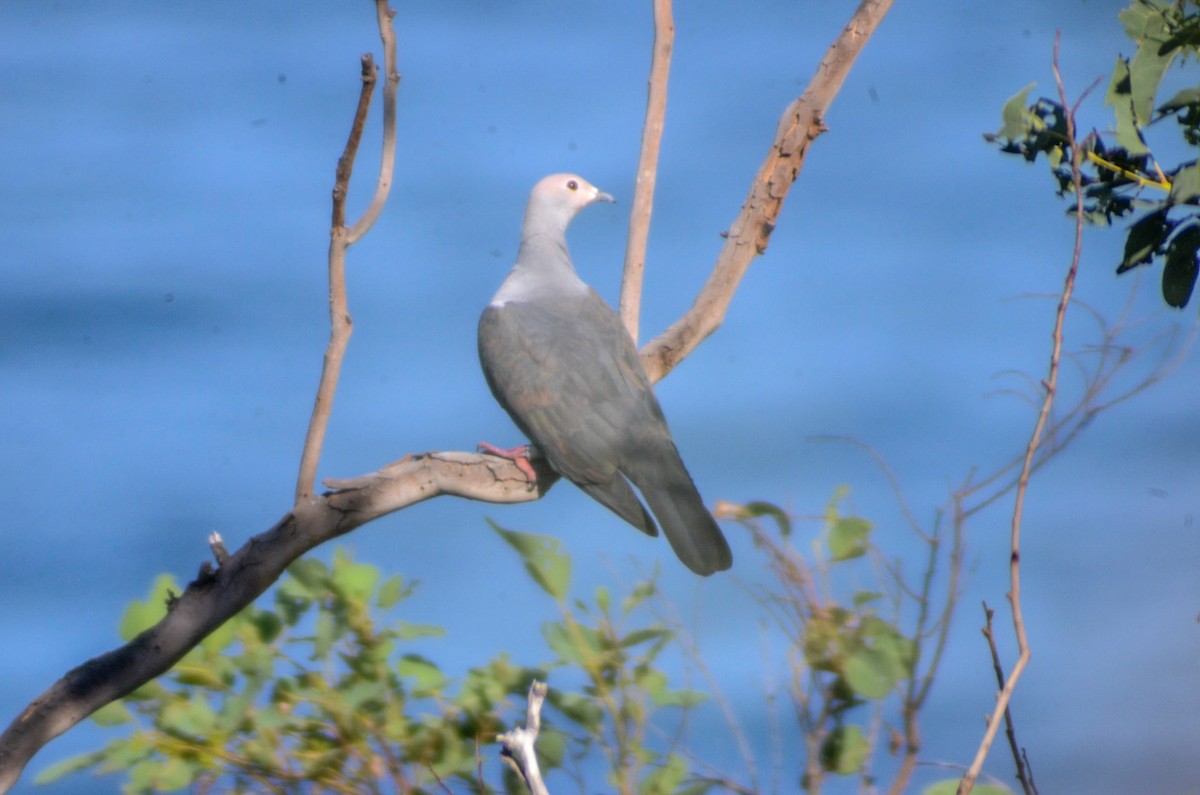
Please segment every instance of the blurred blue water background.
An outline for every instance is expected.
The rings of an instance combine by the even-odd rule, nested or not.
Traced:
[[[164,570],[186,581],[207,555],[206,534],[217,529],[234,548],[286,511],[327,332],[324,261],[332,177],[358,90],[358,54],[379,47],[369,3],[16,2],[1,4],[0,212],[8,253],[0,263],[0,475],[7,497],[0,569],[0,719],[7,722],[65,670],[114,645],[120,612]],[[856,65],[788,201],[767,255],[754,264],[721,329],[657,388],[685,459],[708,500],[772,499],[802,514],[817,514],[841,483],[853,488],[848,508],[874,519],[891,554],[917,553],[882,473],[853,445],[812,442],[813,435],[852,435],[887,457],[919,519],[927,522],[974,467],[986,472],[1022,450],[1034,416],[1030,405],[1006,392],[1044,373],[1054,302],[1069,258],[1072,228],[1043,171],[997,155],[979,136],[998,127],[1001,103],[1033,78],[1050,95],[1053,34],[1062,29],[1062,65],[1072,95],[1111,70],[1114,54],[1131,50],[1116,21],[1117,2],[914,3],[898,3]],[[571,229],[573,255],[585,278],[615,302],[642,117],[650,36],[649,3],[397,3],[401,84],[398,164],[392,198],[380,223],[349,256],[350,301],[355,323],[320,476],[358,475],[411,452],[519,440],[481,379],[475,355],[475,319],[511,264],[527,189],[549,171],[576,170],[623,202],[590,210]],[[1043,792],[1200,792],[1197,613],[1200,608],[1198,361],[1187,354],[1168,380],[1106,413],[1033,483],[1026,511],[1025,608],[1035,655],[1013,706]],[[747,536],[732,528],[735,574],[699,582],[674,561],[665,543],[649,543],[568,485],[535,504],[509,507],[440,499],[371,524],[344,540],[358,558],[421,580],[408,617],[447,626],[450,636],[421,650],[457,671],[508,648],[524,663],[547,659],[538,627],[554,614],[483,520],[562,536],[575,559],[578,593],[663,562],[663,589],[693,622],[703,651],[767,767],[769,727],[761,690],[784,666],[765,646],[748,586],[761,580]],[[686,309],[714,258],[786,104],[799,93],[853,4],[688,0],[676,9],[677,40],[644,303],[643,337],[651,337]],[[1006,605],[1008,503],[973,519],[965,596],[925,722],[925,761],[968,763],[994,696],[977,604]],[[1156,276],[1114,278],[1122,235],[1089,229],[1077,296],[1106,317],[1143,320],[1125,339],[1139,351],[1128,385],[1194,331],[1195,308],[1171,313],[1157,296]],[[31,780],[46,764],[102,743],[102,732],[83,724],[38,755],[15,792],[117,792],[116,780],[76,777],[39,789]],[[714,721],[696,742],[718,767],[740,764]],[[378,152],[369,132],[350,209],[366,205]],[[1094,322],[1080,310],[1067,325],[1074,350],[1098,341]],[[1106,124],[1099,93],[1085,107],[1082,126]],[[1011,781],[1011,762],[997,749],[987,771]],[[1066,368],[1063,405],[1080,393],[1077,371]],[[1012,661],[1011,632],[1001,623],[1002,651]],[[921,782],[954,774],[930,765]]]

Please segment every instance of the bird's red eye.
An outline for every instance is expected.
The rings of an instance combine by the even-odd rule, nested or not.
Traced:
[[[572,191],[578,190],[578,183],[574,180],[569,180],[567,184],[567,188]]]

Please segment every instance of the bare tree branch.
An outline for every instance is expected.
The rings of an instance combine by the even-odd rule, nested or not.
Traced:
[[[1037,790],[1033,783],[1031,774],[1027,772],[1028,757],[1020,747],[1017,740],[1015,726],[1010,708],[1006,708],[1004,715],[1006,736],[1016,767],[1016,775],[1025,795],[1037,795]],[[993,630],[994,611],[984,601],[985,624],[982,631],[988,645],[998,686],[1002,688],[1005,683],[1005,677]]]
[[[541,775],[536,753],[536,743],[540,730],[540,712],[548,691],[547,684],[535,680],[531,685],[528,698],[526,726],[516,728],[498,736],[497,741],[503,745],[503,756],[525,783],[532,795],[549,795]]]
[[[214,570],[207,562],[160,622],[125,645],[97,657],[72,670],[31,703],[0,736],[0,795],[9,790],[37,750],[96,710],[169,670],[188,650],[264,592],[293,561],[316,546],[383,515],[436,496],[449,495],[498,503],[524,502],[540,498],[558,478],[543,462],[533,461],[538,480],[531,485],[515,464],[499,457],[461,452],[414,454],[372,473],[350,479],[326,481],[335,491],[322,495],[313,494],[313,483],[340,365],[350,331],[343,278],[345,249],[374,222],[390,185],[394,146],[394,122],[385,121],[384,156],[374,202],[351,230],[344,226],[344,192],[335,187],[335,210],[330,253],[332,333],[297,486],[295,506],[274,527],[252,538]],[[711,277],[690,311],[641,352],[652,380],[659,380],[719,325],[739,281],[754,256],[763,252],[788,189],[799,173],[809,144],[824,128],[820,118],[840,88],[856,56],[891,5],[891,0],[865,0],[827,54],[805,93],[790,106]],[[393,116],[397,81],[391,15],[384,0],[375,0],[386,53],[385,114]],[[347,144],[346,183],[358,140]],[[355,125],[367,101],[361,97]]]
[[[826,53],[808,87],[784,112],[769,152],[752,182],[748,196],[728,232],[727,240],[707,281],[690,309],[665,331],[641,349],[642,360],[652,383],[660,380],[720,325],[739,283],[755,257],[765,252],[785,197],[802,169],[810,143],[826,130],[823,119],[859,54],[892,5],[892,0],[863,0],[845,28]]]
[[[337,167],[333,192],[331,235],[328,257],[331,334],[324,357],[321,376],[303,449],[295,493],[296,503],[312,498],[318,464],[340,374],[340,369],[352,330],[345,284],[345,258],[347,249],[367,232],[379,217],[389,193],[394,170],[396,99],[399,80],[396,57],[396,43],[392,20],[395,14],[387,5],[387,0],[376,0],[376,15],[385,54],[384,112],[381,162],[375,195],[363,216],[350,228],[346,228],[345,205],[354,164],[377,78],[377,70],[371,53],[362,56],[362,88],[348,140]]]
[[[312,497],[318,464],[340,374],[340,369],[352,330],[352,320],[349,313],[345,282],[345,255],[349,245],[345,223],[345,203],[354,162],[369,109],[377,72],[373,57],[368,53],[362,57],[362,88],[347,144],[338,162],[333,193],[332,224],[328,257],[330,322],[331,326],[330,338],[324,355],[322,371],[303,448],[295,495],[296,503]]]
[[[394,170],[396,135],[396,99],[400,77],[397,66],[396,41],[392,21],[396,13],[388,7],[386,0],[376,0],[377,23],[384,49],[385,71],[382,146],[380,168],[375,193],[370,204],[361,217],[347,232],[346,245],[352,245],[370,230],[380,215],[390,192]]]
[[[647,244],[652,211],[659,153],[665,118],[670,63],[674,37],[672,0],[652,0],[655,32],[648,89],[647,109],[642,134],[642,141],[625,258],[619,306],[619,311],[623,322],[636,345],[639,329],[639,315]]]
[[[8,791],[37,750],[100,707],[127,694],[165,672],[212,631],[249,604],[275,582],[289,564],[313,548],[382,515],[443,494],[499,502],[526,502],[540,496],[511,461],[470,453],[432,453],[407,457],[372,474],[337,483],[343,490],[300,503],[269,530],[252,538],[231,556],[214,545],[214,554],[226,560],[214,571],[207,562],[160,622],[122,647],[99,656],[68,672],[22,712],[0,737],[0,793]],[[542,462],[535,461],[541,483],[554,481]]]
[[[1075,213],[1075,237],[1071,260],[1064,281],[1055,316],[1047,376],[1043,384],[1044,396],[1036,422],[1027,446],[1016,488],[1011,524],[1010,579],[1009,601],[1011,605],[1014,630],[1018,646],[1018,658],[998,694],[996,702],[974,760],[960,781],[957,795],[967,795],[972,789],[986,759],[1018,681],[1031,658],[1021,602],[1020,547],[1024,502],[1032,469],[1056,396],[1066,312],[1071,302],[1082,251],[1084,207],[1081,165],[1083,150],[1076,138],[1075,115],[1078,105],[1069,108],[1059,65],[1059,36],[1055,36],[1053,70],[1066,119],[1066,133],[1071,151],[1072,184],[1076,200]]]

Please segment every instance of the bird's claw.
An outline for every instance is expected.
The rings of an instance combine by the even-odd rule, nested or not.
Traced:
[[[477,451],[510,460],[526,477],[530,483],[537,483],[537,474],[530,461],[530,445],[521,445],[507,449],[498,447],[486,442],[480,442],[477,446]]]

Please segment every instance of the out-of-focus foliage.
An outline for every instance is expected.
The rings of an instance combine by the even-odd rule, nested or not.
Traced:
[[[1182,308],[1189,302],[1197,279],[1197,252],[1200,247],[1200,167],[1194,154],[1200,143],[1200,86],[1182,88],[1163,101],[1159,96],[1163,80],[1173,62],[1184,66],[1200,49],[1200,4],[1195,0],[1136,0],[1118,15],[1135,49],[1132,57],[1118,55],[1104,100],[1113,112],[1113,129],[1068,139],[1066,110],[1060,99],[1040,98],[1030,104],[1031,84],[1009,100],[1003,108],[1001,130],[984,138],[999,145],[1001,152],[1019,155],[1031,162],[1043,154],[1047,159],[1059,195],[1073,195],[1072,176],[1073,149],[1079,149],[1084,190],[1082,211],[1086,220],[1094,225],[1110,225],[1117,219],[1133,219],[1128,228],[1123,256],[1117,267],[1117,274],[1162,261],[1162,298],[1172,307]],[[1152,152],[1151,139],[1168,149],[1164,131],[1150,129],[1173,121],[1188,155],[1176,163],[1164,165]]]
[[[862,517],[844,514],[840,507],[849,492],[841,489],[825,509],[821,529],[811,541],[811,552],[803,555],[794,545],[793,521],[778,507],[762,502],[722,506],[721,513],[740,522],[750,533],[770,575],[758,598],[768,616],[788,642],[788,714],[794,714],[807,753],[800,784],[808,793],[818,793],[832,776],[858,777],[867,789],[904,790],[920,747],[918,717],[935,678],[957,595],[957,580],[962,538],[939,523],[927,534],[920,534],[929,556],[914,567],[915,579],[907,579],[900,561],[889,561],[874,542],[875,524]],[[887,755],[905,760],[890,785],[882,787],[873,773]]]
[[[687,714],[709,700],[709,693],[672,684],[666,670],[687,662],[704,666],[672,620],[653,576],[616,593],[602,586],[586,599],[572,595],[570,562],[558,540],[491,526],[516,551],[531,580],[549,597],[557,616],[541,627],[552,660],[529,668],[500,653],[456,681],[425,652],[442,630],[403,619],[412,586],[337,551],[331,566],[306,558],[290,568],[267,607],[252,606],[215,632],[163,677],[92,716],[99,723],[125,732],[101,749],[64,761],[40,774],[43,782],[77,770],[124,774],[123,790],[129,792],[340,793],[522,790],[520,782],[497,762],[496,735],[524,721],[525,694],[534,677],[551,683],[537,747],[543,770],[577,778],[580,786],[632,795],[698,795],[711,790],[746,792],[756,787],[700,763],[687,749]],[[868,776],[881,753],[916,755],[916,718],[932,680],[949,616],[948,604],[933,594],[934,568],[947,562],[937,534],[930,538],[929,570],[916,583],[905,583],[881,559],[869,520],[840,513],[841,490],[827,508],[810,557],[794,549],[793,518],[772,503],[723,504],[721,514],[749,530],[760,554],[745,563],[770,573],[760,592],[764,626],[774,623],[788,644],[790,712],[799,718],[792,730],[804,739],[803,786],[813,793],[831,776]],[[146,601],[130,605],[120,630],[129,639],[161,618],[178,586],[161,576]]]
[[[479,745],[491,743],[518,711],[531,680],[545,673],[512,664],[503,654],[469,671],[463,680],[453,684],[434,662],[410,649],[419,639],[443,634],[439,628],[393,618],[383,625],[376,614],[400,607],[413,589],[399,577],[384,578],[376,567],[354,562],[339,550],[331,567],[311,558],[296,562],[275,590],[272,608],[251,606],[210,635],[163,677],[93,715],[100,725],[133,727],[133,731],[94,752],[69,759],[41,773],[42,782],[75,770],[125,773],[125,793],[169,792],[190,787],[199,792],[269,793],[298,792],[376,792],[384,783],[395,792],[430,792],[442,781],[456,780],[462,789],[478,791],[477,756]],[[162,617],[174,583],[160,576],[146,602],[132,604],[121,625],[122,636],[129,639]]]

